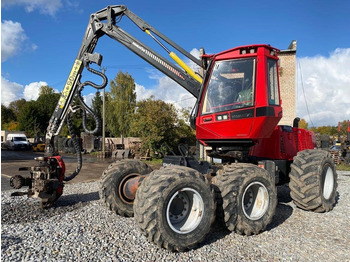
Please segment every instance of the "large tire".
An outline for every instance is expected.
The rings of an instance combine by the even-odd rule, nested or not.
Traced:
[[[176,167],[172,166],[155,171],[145,178],[138,190],[136,194],[134,209],[136,222],[142,232],[148,239],[156,244],[160,247],[165,248],[171,251],[182,251],[193,248],[205,239],[215,218],[215,205],[214,194],[208,180],[201,174],[197,171],[186,167]]]
[[[109,209],[113,211],[117,214],[121,216],[127,217],[131,217],[134,215],[133,208],[133,200],[129,199],[123,194],[122,189],[123,184],[126,178],[131,178],[136,177],[142,175],[146,175],[152,172],[152,169],[146,164],[138,160],[125,159],[111,164],[102,174],[100,189],[99,194],[101,199],[106,205]]]
[[[298,153],[294,158],[289,176],[290,180],[289,186],[291,191],[291,197],[296,206],[304,210],[319,212],[327,212],[333,209],[336,201],[337,175],[330,153],[322,150],[305,150]]]
[[[218,171],[217,175],[213,180],[213,182],[220,192],[222,199],[222,207],[217,209],[223,213],[225,222],[227,227],[230,231],[234,231],[240,234],[248,235],[257,234],[266,229],[267,225],[271,222],[276,210],[277,202],[277,190],[274,182],[274,178],[267,171],[252,164],[247,164],[238,163],[227,165]]]

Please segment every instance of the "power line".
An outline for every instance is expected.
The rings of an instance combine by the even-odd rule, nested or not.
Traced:
[[[308,105],[307,100],[305,94],[304,86],[303,84],[303,80],[301,68],[300,62],[298,61],[299,68],[300,74],[301,82],[303,93],[304,99],[306,106],[307,112],[311,123],[314,128],[315,124],[314,126],[313,122],[311,118]]]
[[[186,98],[179,100],[175,102],[172,103],[174,104],[179,103],[183,101],[184,101],[195,98],[196,97],[189,97],[187,98]]]

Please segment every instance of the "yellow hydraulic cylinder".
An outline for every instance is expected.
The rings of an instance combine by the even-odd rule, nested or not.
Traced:
[[[177,56],[174,52],[170,52],[157,38],[152,35],[150,31],[146,29],[145,32],[151,36],[159,45],[167,51],[172,59],[177,63],[193,78],[200,83],[202,83],[203,79],[198,75]]]
[[[198,75],[186,64],[173,52],[170,52],[169,54],[171,58],[183,68],[189,75],[200,83],[202,83],[202,78]]]

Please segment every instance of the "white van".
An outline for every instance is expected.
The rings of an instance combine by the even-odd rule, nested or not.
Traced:
[[[8,149],[15,150],[28,150],[31,148],[30,143],[29,143],[25,134],[8,134],[7,137],[5,144],[5,145]]]

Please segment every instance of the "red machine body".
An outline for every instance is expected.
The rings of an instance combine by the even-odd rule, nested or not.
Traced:
[[[249,153],[250,156],[260,159],[264,159],[283,160],[292,161],[294,156],[296,156],[298,152],[307,149],[314,149],[316,146],[316,141],[313,132],[308,131],[303,129],[286,126],[277,126],[270,137],[268,138],[259,139],[256,145],[252,147]]]
[[[48,159],[55,159],[57,162],[57,164],[59,167],[60,168],[59,177],[57,178],[60,183],[56,191],[57,197],[57,198],[62,195],[63,191],[63,182],[65,174],[66,169],[65,164],[62,157],[60,156],[51,156],[53,157],[48,157]]]
[[[282,110],[279,89],[277,58],[278,50],[268,45],[253,45],[234,48],[208,57],[211,61],[211,65],[208,71],[201,97],[196,123],[196,128],[197,138],[206,144],[213,140],[253,140],[270,137],[275,128],[282,116]],[[209,101],[222,96],[226,101],[221,103],[217,103]],[[213,91],[220,89],[219,85],[223,86],[221,94]],[[234,97],[227,101],[228,96]],[[245,92],[245,96],[240,94]]]

